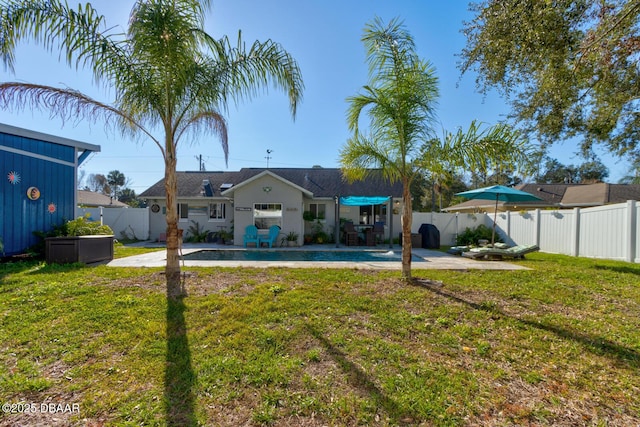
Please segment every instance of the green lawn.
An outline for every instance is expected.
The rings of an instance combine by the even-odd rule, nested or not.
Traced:
[[[385,273],[353,270],[249,269],[189,269],[186,279],[188,298],[167,303],[162,270],[72,266],[49,266],[36,262],[0,264],[0,402],[9,403],[0,414],[0,425],[175,425],[272,425],[279,426],[370,425],[640,425],[640,265],[609,261],[581,259],[536,253],[519,262],[533,269],[528,271],[413,271],[417,278],[414,284],[401,283],[398,272]],[[31,409],[33,413],[11,413]]]

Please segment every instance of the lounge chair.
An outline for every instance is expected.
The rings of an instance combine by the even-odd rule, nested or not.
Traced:
[[[506,249],[493,248],[487,247],[473,248],[468,251],[462,253],[461,255],[468,258],[477,259],[484,259],[497,260],[505,258],[524,259],[525,254],[538,251],[539,247],[536,245],[519,245]]]
[[[276,225],[274,225],[269,228],[269,232],[267,236],[263,236],[259,237],[259,240],[258,247],[260,247],[262,243],[267,243],[269,248],[272,248],[274,243],[276,242],[278,237],[280,233],[280,227]]]
[[[247,247],[248,243],[255,243],[256,247],[260,247],[260,240],[258,234],[258,230],[256,226],[254,225],[248,225],[245,229],[245,234],[243,238],[244,247]]]

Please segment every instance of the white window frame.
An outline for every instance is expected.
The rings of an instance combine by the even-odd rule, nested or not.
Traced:
[[[209,204],[208,221],[213,222],[226,221],[226,202],[211,202]],[[213,215],[215,211],[218,215],[214,216]]]
[[[189,210],[188,203],[178,203],[178,218],[179,222],[188,222],[189,218]]]
[[[283,224],[283,203],[254,203],[253,208],[253,223],[260,230],[267,230],[270,226],[274,225],[278,225],[282,230]],[[269,224],[265,227],[261,227],[261,224],[258,223],[256,213],[258,211],[269,211],[269,206],[278,206],[281,208],[279,209],[280,215],[278,216],[263,216],[266,220]],[[280,219],[276,222],[269,221],[270,218],[277,218]]]

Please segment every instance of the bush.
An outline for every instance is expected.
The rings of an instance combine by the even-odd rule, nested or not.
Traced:
[[[458,235],[456,240],[456,244],[460,246],[467,245],[477,245],[479,240],[483,239],[491,241],[492,237],[492,229],[486,226],[481,224],[474,229],[466,228],[464,232]],[[496,242],[501,241],[496,233]]]
[[[69,236],[103,235],[114,235],[113,230],[107,225],[102,225],[98,222],[90,221],[88,214],[87,215],[71,220],[66,223],[66,235]]]
[[[185,238],[185,242],[197,243],[206,242],[209,232],[209,231],[204,229],[197,221],[191,220],[192,225],[190,225],[187,231],[189,236]]]

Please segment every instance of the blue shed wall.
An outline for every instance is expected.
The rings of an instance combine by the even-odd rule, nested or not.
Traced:
[[[76,149],[72,147],[6,134],[0,134],[0,217],[0,236],[3,241],[6,255],[21,253],[38,242],[38,238],[32,233],[36,231],[48,231],[66,220],[74,218],[75,188],[75,163]],[[27,195],[27,190],[31,187],[37,187],[41,196],[36,200],[30,200]],[[10,172],[16,172],[21,179],[13,185],[8,178]],[[55,212],[49,212],[49,206],[55,206]]]

